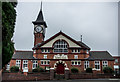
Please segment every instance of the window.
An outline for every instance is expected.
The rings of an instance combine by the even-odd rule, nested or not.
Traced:
[[[74,55],[74,59],[78,59],[78,55]]]
[[[100,61],[95,61],[95,66],[96,70],[100,70]]]
[[[36,53],[36,50],[33,50],[34,53]]]
[[[89,51],[87,49],[86,53],[89,54]]]
[[[10,70],[10,64],[8,62],[7,67],[6,71],[7,70]]]
[[[80,49],[72,49],[72,53],[79,53],[80,51]]]
[[[43,64],[43,61],[41,61],[41,64]]]
[[[118,59],[115,59],[115,63],[118,63]]]
[[[37,65],[37,60],[33,60],[33,69],[35,69],[36,68],[38,64]]]
[[[16,60],[16,66],[20,67],[18,68],[20,69],[21,60]]]
[[[61,40],[57,41],[54,45],[54,52],[55,52],[59,53],[57,52],[66,53],[68,52],[68,47],[67,43],[63,40]]]
[[[102,63],[103,67],[107,67],[108,65],[108,61],[102,61]]]
[[[44,59],[47,59],[47,55],[44,55]]]
[[[89,61],[85,61],[84,64],[84,69],[88,68],[89,66]]]
[[[49,65],[50,61],[51,60],[41,60],[41,65]]]
[[[74,65],[81,65],[81,61],[80,60],[78,61],[71,61],[71,64]]]
[[[48,49],[42,49],[42,51],[41,49],[42,53],[49,53],[51,51]]]
[[[28,60],[23,60],[23,69],[26,68],[28,68]]]

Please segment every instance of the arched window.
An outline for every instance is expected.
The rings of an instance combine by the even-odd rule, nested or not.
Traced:
[[[58,40],[58,41],[54,43],[54,52],[60,53],[58,52],[63,53],[67,53],[68,51],[68,47],[67,43],[63,40]]]

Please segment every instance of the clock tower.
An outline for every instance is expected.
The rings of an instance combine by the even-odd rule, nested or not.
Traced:
[[[41,7],[37,18],[36,21],[31,22],[34,24],[34,46],[39,43],[43,42],[45,37],[45,30],[47,27],[46,22],[44,20],[42,10],[42,1],[41,3]]]

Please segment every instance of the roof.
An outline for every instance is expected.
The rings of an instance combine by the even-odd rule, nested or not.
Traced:
[[[77,41],[79,44],[89,49],[90,49],[87,45],[80,41]]]
[[[113,56],[113,58],[120,58],[120,56]]]
[[[42,11],[41,9],[36,20],[36,22],[44,22],[43,13],[42,15]]]
[[[12,59],[34,59],[33,55],[33,51],[15,51],[15,52],[12,57]]]
[[[33,24],[37,25],[35,24],[41,24],[46,26],[44,27],[47,27],[46,22],[45,23],[42,11],[42,1],[41,3],[41,7],[38,15],[36,21],[33,21]]]
[[[78,45],[83,47],[83,48],[87,49],[91,50],[90,49],[87,45],[80,41],[77,41],[73,39],[61,31],[59,32],[50,38],[45,41],[41,43],[36,44],[34,48],[33,49],[37,48],[42,46],[53,39],[60,35],[62,35],[69,39]]]
[[[114,60],[114,58],[110,55],[111,54],[106,51],[91,51],[90,53],[90,57],[87,59],[92,60]]]

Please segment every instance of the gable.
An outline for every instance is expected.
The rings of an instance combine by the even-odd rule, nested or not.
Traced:
[[[82,48],[90,50],[90,49],[87,45],[80,41],[77,41],[73,39],[64,33],[60,31],[60,32],[56,34],[50,38],[45,41],[42,42],[37,44],[33,47],[33,50],[39,48],[45,48],[49,47],[50,48],[51,46],[51,49],[55,41],[60,40],[60,39],[66,41],[68,44],[70,48]]]
[[[69,47],[81,47],[81,46],[72,41],[66,37],[61,34],[59,35],[45,44],[42,46],[40,47],[52,47],[55,41],[59,40],[62,39],[60,40],[65,40],[69,45]]]

